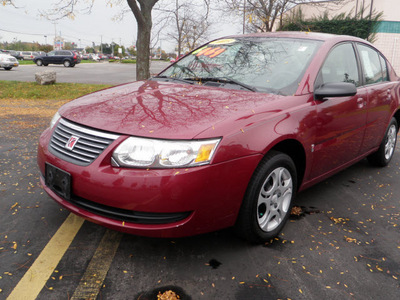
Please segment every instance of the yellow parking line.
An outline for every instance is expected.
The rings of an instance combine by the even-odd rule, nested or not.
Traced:
[[[105,278],[118,248],[123,234],[115,231],[107,230],[100,243],[81,280],[79,285],[70,299],[72,300],[87,299],[96,299]]]
[[[51,275],[81,227],[84,221],[84,219],[72,214],[70,214],[45,247],[32,265],[8,297],[7,300],[34,300],[38,295]]]

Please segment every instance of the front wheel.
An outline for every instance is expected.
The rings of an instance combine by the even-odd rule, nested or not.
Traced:
[[[249,184],[235,225],[235,229],[238,235],[252,242],[260,243],[268,241],[280,232],[289,217],[293,201],[295,197],[297,188],[297,174],[295,165],[292,159],[287,155],[281,152],[271,151],[262,161],[255,171]]]
[[[372,165],[380,167],[384,167],[388,165],[392,158],[395,150],[397,140],[398,124],[395,118],[392,118],[391,122],[390,122],[386,132],[383,140],[378,150],[367,157],[368,160]]]
[[[36,61],[36,65],[38,66],[42,66],[43,65],[43,61],[39,59]]]

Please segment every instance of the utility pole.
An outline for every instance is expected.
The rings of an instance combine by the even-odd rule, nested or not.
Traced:
[[[53,46],[54,50],[58,50],[56,48],[56,44],[57,30],[56,26],[58,23],[57,22],[53,22],[55,30],[55,33]]]
[[[101,36],[101,54],[103,54],[103,48],[102,35]]]
[[[244,0],[243,3],[243,34],[245,34],[245,26],[246,10],[246,0]]]

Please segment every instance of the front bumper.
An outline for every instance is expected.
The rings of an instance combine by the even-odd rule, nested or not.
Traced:
[[[38,151],[38,162],[42,175],[41,182],[46,192],[57,202],[72,212],[88,220],[112,229],[132,234],[156,237],[181,237],[213,231],[232,226],[235,222],[249,181],[254,170],[261,158],[258,154],[218,164],[185,169],[132,169],[112,167],[110,163],[111,154],[123,138],[116,140],[92,163],[88,166],[79,166],[65,161],[55,156],[49,152],[47,147],[52,133],[48,128],[41,136]],[[71,200],[67,201],[45,184],[44,176],[46,162],[51,164],[71,174],[72,182],[72,193]],[[143,218],[154,218],[146,223]]]
[[[0,67],[3,68],[14,67],[18,67],[19,65],[18,63],[8,62],[0,62]]]

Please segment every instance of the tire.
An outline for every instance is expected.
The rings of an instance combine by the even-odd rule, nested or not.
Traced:
[[[75,67],[75,64],[71,64],[70,67]]]
[[[387,129],[384,137],[382,141],[378,150],[367,157],[370,164],[379,167],[384,167],[388,165],[392,158],[395,151],[396,143],[397,142],[398,124],[395,118],[392,118]]]
[[[287,155],[281,152],[271,151],[261,162],[255,171],[249,184],[235,225],[235,230],[238,235],[247,240],[254,243],[264,243],[278,235],[288,219],[297,190],[297,173],[295,165],[292,159]]]
[[[43,61],[40,59],[39,58],[36,62],[37,67],[38,66],[42,66],[43,65]]]
[[[71,65],[70,61],[66,60],[63,62],[64,67],[70,67]]]
[[[48,66],[48,63],[43,63],[43,66]]]
[[[12,67],[4,67],[4,69],[8,71],[12,69]]]

